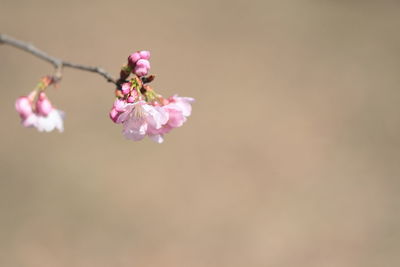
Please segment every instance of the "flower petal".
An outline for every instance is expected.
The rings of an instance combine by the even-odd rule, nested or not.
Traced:
[[[159,143],[163,143],[164,139],[162,135],[158,134],[159,135],[149,135],[149,138],[155,142],[161,144]]]

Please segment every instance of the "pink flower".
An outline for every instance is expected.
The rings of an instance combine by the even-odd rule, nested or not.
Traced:
[[[185,117],[189,117],[191,114],[192,109],[191,104],[195,101],[194,98],[188,97],[180,97],[177,95],[175,95],[169,98],[170,103],[174,103],[178,106],[179,106],[182,112],[182,113]]]
[[[179,97],[176,95],[169,99],[169,103],[161,107],[168,115],[168,120],[161,128],[157,129],[153,127],[148,127],[148,134],[151,139],[159,143],[163,143],[163,135],[169,132],[175,128],[181,127],[183,124],[191,114],[191,105],[194,101],[194,98],[183,97]]]
[[[168,120],[168,113],[160,107],[155,107],[150,105],[143,101],[139,101],[129,105],[125,112],[120,115],[119,120],[124,124],[123,133],[126,138],[134,141],[138,141],[143,139],[147,135],[147,131],[149,128],[160,129]]]
[[[58,129],[61,133],[64,129],[63,126],[64,112],[53,108],[50,102],[46,96],[43,92],[41,92],[36,103],[36,110],[33,109],[33,102],[34,94],[32,94],[28,97],[21,97],[17,99],[16,104],[16,109],[20,116],[22,120],[22,125],[25,127],[34,127],[41,132],[49,132]]]
[[[111,119],[114,123],[123,123],[119,120],[119,116],[126,111],[126,109],[128,105],[125,101],[120,99],[116,99],[114,102],[113,106],[109,114]]]
[[[64,112],[60,111],[61,110],[52,109],[52,111],[46,116],[41,115],[39,114],[33,113],[24,119],[22,121],[22,125],[25,127],[33,127],[37,128],[38,131],[43,132],[43,131],[48,132],[52,131],[55,129],[59,130],[59,132],[63,132],[64,128],[63,127]]]
[[[116,99],[114,102],[113,107],[117,112],[121,112],[125,111],[126,106],[127,104],[124,100]]]
[[[128,64],[122,67],[121,72],[121,77],[117,84],[122,83],[121,90],[115,91],[118,98],[114,103],[109,115],[113,122],[123,125],[123,135],[128,139],[135,141],[141,140],[146,136],[158,143],[162,143],[164,139],[164,135],[174,129],[182,126],[191,114],[192,108],[191,104],[194,102],[194,98],[174,96],[167,99],[153,90],[148,84],[154,79],[154,75],[143,77],[148,75],[151,66],[149,61],[150,55],[150,51],[138,51],[128,56]],[[126,75],[126,71],[132,73],[134,77],[127,81],[130,75]],[[134,84],[135,88],[130,88]],[[130,84],[129,88],[126,84]]]
[[[52,109],[48,115],[46,116],[38,115],[37,118],[36,124],[32,125],[35,127],[41,132],[43,131],[48,132],[52,131],[56,128],[59,132],[63,132],[64,128],[63,126],[63,122],[64,116],[65,118],[64,112],[60,111],[61,110]]]

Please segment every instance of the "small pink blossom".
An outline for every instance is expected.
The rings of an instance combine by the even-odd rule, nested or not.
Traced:
[[[170,96],[169,101],[170,103],[174,103],[180,107],[184,116],[188,118],[191,114],[192,108],[191,104],[195,102],[194,98],[188,97],[180,97],[177,95],[175,95],[171,97]]]
[[[158,129],[149,126],[148,133],[149,137],[153,140],[159,143],[163,143],[163,135],[169,132],[175,128],[181,127],[183,124],[191,114],[191,105],[194,101],[194,98],[183,97],[179,97],[176,95],[169,99],[169,103],[161,107],[168,115],[168,119],[166,123],[162,127]]]
[[[52,109],[50,113],[46,116],[38,115],[36,125],[33,125],[41,132],[43,131],[48,132],[52,131],[56,129],[60,132],[64,132],[63,122],[64,116],[65,118],[64,112],[60,111],[61,110]]]
[[[163,109],[159,107],[155,107],[148,104],[144,101],[138,101],[138,102],[131,104],[125,113],[121,114],[120,118],[123,122],[123,133],[126,138],[131,140],[138,141],[142,139],[146,136],[148,128],[160,129],[168,120],[168,115]]]
[[[126,106],[126,102],[123,100],[117,99],[114,101],[113,108],[115,108],[115,110],[119,112],[123,112],[124,111]]]
[[[20,116],[22,120],[21,122],[24,127],[32,127],[36,128],[39,132],[49,132],[58,129],[61,133],[64,129],[63,126],[64,112],[61,111],[54,108],[53,107],[48,99],[45,94],[41,92],[36,102],[37,103],[33,103],[34,93],[27,97],[21,97],[17,99],[16,104],[16,109]],[[35,105],[36,109],[33,108]]]
[[[48,132],[52,131],[55,129],[59,130],[59,132],[63,132],[64,128],[63,127],[64,112],[54,109],[46,116],[44,116],[39,114],[33,113],[24,119],[22,121],[22,125],[25,127],[35,127],[38,131],[43,132],[43,131]]]
[[[150,55],[150,51],[138,51],[128,56],[128,65],[123,66],[121,70],[122,75],[119,81],[123,82],[121,92],[117,91],[117,98],[109,114],[112,121],[123,126],[123,135],[128,139],[135,141],[141,140],[146,136],[158,143],[162,143],[164,139],[164,135],[174,129],[182,126],[191,114],[192,108],[191,104],[194,102],[194,98],[174,96],[166,99],[152,89],[148,84],[154,79],[154,75],[144,78],[149,72],[151,66],[149,61]],[[125,70],[129,70],[135,77],[128,79],[130,75],[126,76]],[[135,85],[134,91],[127,87],[127,83]]]
[[[116,99],[110,112],[109,113],[110,119],[115,123],[122,123],[119,119],[120,115],[125,112],[128,105],[124,100],[120,99]]]

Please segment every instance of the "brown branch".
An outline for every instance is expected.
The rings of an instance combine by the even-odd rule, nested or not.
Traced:
[[[25,51],[39,58],[52,64],[56,68],[57,72],[63,67],[68,67],[90,72],[97,73],[105,78],[109,82],[118,85],[117,81],[107,72],[103,69],[99,67],[93,66],[88,66],[74,63],[63,60],[49,55],[43,51],[37,48],[33,45],[16,39],[12,37],[8,36],[4,34],[0,34],[0,44],[7,44]]]

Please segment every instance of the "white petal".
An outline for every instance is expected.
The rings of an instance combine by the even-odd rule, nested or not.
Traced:
[[[138,131],[128,129],[124,129],[123,131],[123,135],[128,139],[135,141],[137,141],[142,140],[145,136],[145,134],[143,134]]]
[[[191,104],[187,102],[180,101],[175,103],[175,104],[179,106],[181,110],[183,115],[186,117],[190,116],[191,114],[192,109]]]
[[[59,132],[63,132],[64,131],[63,122],[65,115],[66,114],[62,111],[58,110],[56,110],[57,114],[56,114],[57,116],[55,118],[55,128],[59,130]]]
[[[163,143],[164,139],[163,136],[158,134],[159,135],[149,135],[149,138],[155,142],[161,144],[159,143]]]
[[[37,127],[37,129],[42,132],[42,131],[49,132],[55,129],[55,125],[50,114],[46,117],[40,116],[38,116]]]
[[[26,127],[36,127],[38,118],[36,114],[32,114],[27,117],[27,118],[22,121],[23,126]]]

